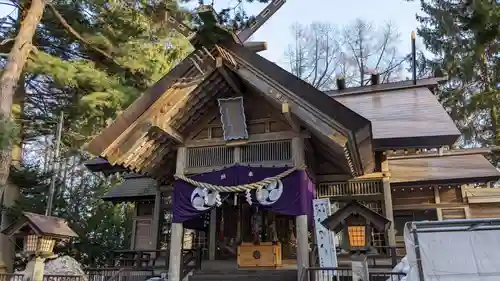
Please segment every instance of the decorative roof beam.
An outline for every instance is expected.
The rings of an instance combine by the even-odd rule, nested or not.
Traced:
[[[348,137],[340,131],[318,118],[311,112],[303,107],[299,104],[286,97],[284,92],[272,86],[262,79],[243,67],[236,70],[239,76],[271,99],[280,104],[286,103],[289,104],[290,113],[297,115],[302,120],[317,131],[336,142],[341,147],[345,146]]]
[[[183,24],[181,20],[177,18],[172,14],[171,14],[167,12],[165,14],[165,20],[167,24],[168,25],[182,35],[187,39],[190,40],[194,38],[196,34],[196,32],[190,29],[187,25]]]
[[[162,96],[143,114],[132,123],[101,155],[107,159],[112,164],[118,164],[129,156],[129,152],[133,152],[141,146],[143,137],[144,139],[149,131],[158,120],[169,120],[171,116],[177,112],[179,108],[183,106],[191,93],[200,86],[206,77],[205,75],[203,79],[198,79],[194,82],[178,83],[171,88]]]
[[[231,76],[227,71],[224,66],[223,60],[225,60],[221,57],[217,57],[216,60],[216,67],[217,71],[221,74],[225,81],[226,81],[233,91],[240,95],[243,95],[239,85],[238,84]]]
[[[173,140],[179,144],[180,144],[184,143],[185,139],[177,130],[173,129],[170,125],[166,124],[162,124],[158,122],[154,122],[153,125],[153,127],[155,127],[162,131],[166,134]]]
[[[250,42],[247,42],[243,43],[243,46],[249,49],[254,52],[259,52],[267,50],[267,44],[266,42],[254,41]]]
[[[292,115],[290,107],[291,106],[287,103],[282,103],[282,112],[284,116],[288,123],[291,127],[294,132],[300,132],[300,126],[293,116]]]
[[[273,0],[251,21],[248,27],[238,32],[237,36],[240,42],[244,42],[250,38],[262,25],[266,23],[269,18],[279,10],[286,2],[285,0]]]

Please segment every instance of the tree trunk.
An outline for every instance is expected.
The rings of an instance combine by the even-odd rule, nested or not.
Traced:
[[[22,71],[32,47],[32,41],[36,28],[42,17],[46,3],[42,0],[32,0],[30,7],[23,20],[13,46],[9,54],[6,66],[0,78],[0,116],[6,120],[10,120],[13,100],[14,96]],[[10,146],[0,151],[0,193],[4,193],[4,205],[8,205],[12,204],[12,200],[9,195],[7,182],[10,170],[12,150]],[[6,237],[0,234],[0,272],[8,270],[12,271],[12,264],[14,257],[13,243]],[[2,226],[10,222],[2,220]]]

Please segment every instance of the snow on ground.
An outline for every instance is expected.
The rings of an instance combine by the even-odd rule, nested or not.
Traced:
[[[55,259],[49,260],[45,262],[44,271],[44,275],[63,275],[82,276],[82,281],[87,281],[87,278],[83,269],[80,263],[73,258],[69,256],[62,256]],[[24,274],[24,270],[16,272],[16,274]]]
[[[406,274],[408,274],[410,270],[410,265],[409,265],[407,257],[403,257],[401,261],[393,268],[392,272],[402,272]],[[393,276],[386,280],[387,281],[406,281],[407,279],[407,277],[406,276],[402,277],[399,277]]]

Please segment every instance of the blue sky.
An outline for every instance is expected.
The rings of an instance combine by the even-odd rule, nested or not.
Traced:
[[[357,18],[360,18],[372,22],[377,25],[381,25],[389,21],[393,23],[398,29],[402,36],[400,53],[409,53],[411,48],[410,41],[411,31],[416,29],[418,24],[415,19],[415,15],[420,11],[419,5],[419,1],[407,2],[404,0],[386,0],[382,1],[364,0],[287,0],[283,7],[262,27],[257,31],[251,40],[267,42],[268,50],[260,54],[272,61],[279,63],[283,61],[283,55],[286,48],[290,41],[290,26],[295,22],[303,24],[308,24],[317,21],[328,22],[340,26],[348,24]],[[214,0],[215,8],[218,10],[224,7],[233,6],[238,2],[235,0]],[[252,4],[245,3],[245,7],[249,14],[257,14],[265,5],[260,3]],[[4,5],[0,5],[0,17],[11,11],[11,7]],[[207,3],[211,1],[206,0]]]
[[[409,53],[411,50],[411,31],[416,30],[418,24],[414,16],[420,12],[420,1],[408,2],[404,0],[385,0],[381,1],[367,0],[286,0],[284,6],[262,27],[257,31],[251,40],[267,42],[268,50],[258,54],[262,55],[272,61],[279,63],[283,61],[283,55],[286,48],[290,41],[290,26],[295,22],[303,24],[308,24],[317,21],[328,22],[340,26],[346,25],[358,18],[366,20],[371,22],[375,25],[381,25],[389,21],[393,23],[397,28],[401,34],[401,48],[400,53]],[[249,14],[256,14],[260,12],[265,5],[260,3],[252,4],[245,3],[245,7]],[[233,7],[238,1],[235,0],[214,0],[216,10],[228,6]]]

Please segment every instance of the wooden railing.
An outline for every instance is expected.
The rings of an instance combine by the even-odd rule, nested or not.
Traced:
[[[201,247],[200,248],[194,249],[189,249],[183,250],[183,254],[181,264],[181,279],[182,279],[193,270],[197,270],[201,269],[202,256],[202,252]]]
[[[309,275],[309,280],[312,281],[334,280],[343,281],[358,281],[353,279],[353,275],[352,268],[348,267],[323,268],[317,267],[308,267],[302,277],[301,275],[301,280],[307,280],[307,275]],[[369,272],[369,281],[400,281],[407,274],[400,272],[394,272],[388,271],[386,272]]]
[[[332,182],[320,183],[317,192],[317,198],[340,197],[360,196],[375,195],[379,195],[383,194],[382,183],[380,180],[365,180],[361,181],[339,182]]]
[[[404,246],[397,246],[393,247],[387,246],[383,246],[381,247],[373,247],[377,250],[377,254],[371,254],[367,256],[368,265],[372,268],[385,268],[391,270],[399,263],[404,256],[404,250]],[[317,250],[317,246],[314,246],[312,250],[310,250],[310,262],[311,266],[319,266],[319,259]],[[337,247],[336,251],[339,262],[341,258],[349,259],[350,255],[346,253],[342,253],[341,249]]]
[[[114,252],[113,267],[103,268],[87,268],[86,273],[88,276],[88,281],[143,281],[153,277],[159,277],[163,274],[167,274],[169,267],[169,250],[142,250],[138,251],[130,250],[123,250]],[[182,253],[181,264],[181,279],[192,271],[201,268],[202,255],[201,254],[201,248],[195,249],[184,249]],[[46,280],[49,281],[60,281],[58,280]],[[60,280],[63,281],[74,281],[72,280]],[[1,281],[10,281],[8,280],[0,280]],[[22,281],[20,280],[12,280],[15,281]]]
[[[159,268],[163,267],[168,268],[169,255],[170,251],[167,249],[163,250],[117,250],[112,253],[112,257],[110,263],[111,267],[130,268]]]
[[[92,268],[90,269],[86,269],[88,281],[144,281],[154,276],[154,272],[152,268],[147,269],[147,268],[142,269],[134,268]]]

